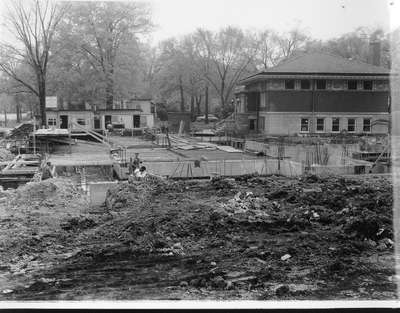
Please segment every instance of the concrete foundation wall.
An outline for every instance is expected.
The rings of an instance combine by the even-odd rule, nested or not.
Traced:
[[[287,176],[298,176],[302,174],[303,168],[301,163],[285,160],[277,161],[279,160],[261,158],[263,159],[245,160],[223,160],[205,161],[200,163],[200,167],[195,167],[193,161],[169,162],[143,162],[143,165],[146,166],[148,172],[160,176],[166,176],[176,178],[180,178],[224,176],[236,176],[248,174],[258,174],[262,175],[275,174],[279,174]],[[114,169],[120,178],[127,178],[127,169],[119,166],[115,164]]]

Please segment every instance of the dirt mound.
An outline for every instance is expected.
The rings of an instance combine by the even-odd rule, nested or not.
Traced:
[[[45,286],[39,296],[28,290],[25,295],[55,299],[59,294],[83,298],[108,296],[114,299],[159,299],[165,297],[207,299],[326,299],[345,298],[370,299],[375,292],[379,291],[377,298],[388,298],[396,295],[395,283],[389,280],[394,274],[392,211],[392,195],[390,182],[383,180],[366,181],[336,177],[309,177],[294,179],[278,176],[260,177],[250,175],[238,180],[216,179],[209,181],[148,181],[122,182],[110,189],[107,195],[105,207],[97,208],[97,214],[76,212],[75,216],[62,215],[62,210],[55,212],[57,207],[47,209],[46,232],[36,224],[37,218],[32,215],[27,219],[20,219],[30,231],[41,229],[33,237],[31,231],[23,241],[44,251],[56,245],[68,246],[68,258],[43,277],[58,283],[57,291]],[[27,186],[26,192],[37,193],[39,199],[56,192],[60,202],[67,197],[53,180],[39,187]],[[19,234],[20,226],[12,230]],[[48,202],[40,200],[43,206]]]
[[[32,201],[45,201],[50,202],[52,199],[68,201],[74,198],[81,196],[82,192],[77,189],[73,182],[67,179],[59,178],[55,178],[37,182],[31,182],[16,189],[13,195],[14,201],[20,203],[24,203],[28,204]]]

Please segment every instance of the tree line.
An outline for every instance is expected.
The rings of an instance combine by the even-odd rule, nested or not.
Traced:
[[[6,24],[9,31],[14,37],[10,42],[0,42],[0,92],[7,95],[0,105],[4,107],[11,96],[18,109],[36,103],[43,125],[46,121],[45,108],[46,95],[56,96],[70,107],[81,107],[85,105],[109,108],[129,98],[150,98],[157,103],[162,103],[170,110],[189,111],[193,116],[209,113],[211,109],[223,118],[229,115],[233,108],[234,89],[244,77],[269,68],[298,52],[323,51],[366,62],[369,62],[369,41],[378,40],[382,43],[381,64],[390,68],[390,48],[395,49],[396,45],[391,44],[391,38],[398,38],[398,30],[391,34],[385,33],[380,29],[370,29],[362,27],[336,38],[324,41],[313,39],[298,26],[287,32],[280,32],[270,29],[260,31],[248,30],[230,26],[214,31],[200,28],[186,35],[167,39],[154,46],[149,43],[154,26],[152,19],[151,6],[143,2],[56,2],[48,0],[11,1],[6,17]]]

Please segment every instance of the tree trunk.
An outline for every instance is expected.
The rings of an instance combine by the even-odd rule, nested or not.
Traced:
[[[196,101],[197,115],[200,115],[201,113],[201,108],[200,108],[202,96],[201,95],[197,97],[196,95]]]
[[[108,78],[107,80],[106,89],[106,109],[110,110],[111,109],[113,108],[113,83],[112,79]]]
[[[181,112],[185,112],[185,107],[184,92],[183,87],[182,76],[179,76],[179,84],[180,96],[181,100],[180,107]]]
[[[209,123],[208,118],[208,108],[209,110],[208,106],[209,105],[208,103],[209,99],[208,90],[208,85],[206,85],[205,90],[205,124],[208,124]]]
[[[195,109],[194,104],[195,100],[193,95],[191,95],[191,105],[190,109],[191,115],[191,119],[193,122],[195,115]]]
[[[39,80],[39,107],[40,111],[41,123],[42,126],[46,126],[47,122],[46,117],[46,97],[45,84],[45,80],[42,76]]]
[[[17,123],[20,123],[21,121],[21,105],[19,101],[17,101],[16,106],[16,117]]]

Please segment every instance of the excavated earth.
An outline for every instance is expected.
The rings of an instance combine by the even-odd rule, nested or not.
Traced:
[[[177,182],[154,180],[130,183],[124,182],[108,191],[106,202],[102,207],[91,207],[82,193],[67,179],[52,179],[39,183],[31,183],[16,190],[3,192],[0,196],[0,300],[98,300],[177,299],[262,300],[395,299],[396,295],[392,218],[392,189],[390,180],[383,178],[304,177],[296,179],[277,176],[261,177],[244,176],[234,179],[215,179],[211,181],[181,181]]]

